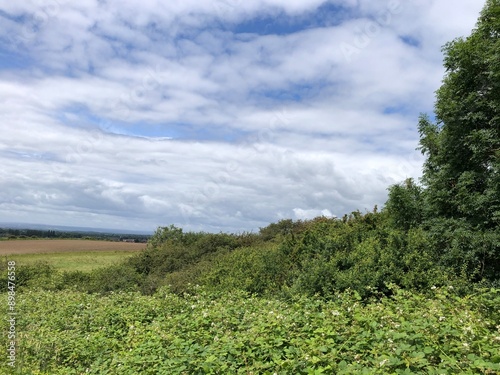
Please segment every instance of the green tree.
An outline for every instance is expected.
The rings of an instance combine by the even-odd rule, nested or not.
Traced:
[[[386,204],[386,208],[392,221],[394,226],[398,228],[406,231],[421,224],[423,217],[423,211],[422,188],[415,183],[413,179],[409,178],[402,184],[395,184],[389,188],[389,198]]]
[[[457,38],[443,47],[446,74],[441,87],[437,92],[435,107],[437,123],[432,123],[428,116],[422,115],[419,122],[420,142],[420,149],[427,158],[424,167],[423,182],[426,187],[425,195],[428,202],[431,216],[439,216],[456,219],[464,219],[479,229],[497,228],[500,223],[500,179],[499,175],[500,163],[500,0],[488,0],[480,16],[476,27],[468,38]]]
[[[154,234],[149,240],[148,247],[156,248],[164,244],[168,243],[173,244],[177,244],[182,243],[184,236],[185,238],[182,228],[178,228],[173,224],[167,227],[158,227]]]
[[[458,38],[446,44],[443,48],[446,73],[441,87],[437,90],[435,107],[436,123],[432,122],[428,116],[422,114],[419,122],[420,150],[426,157],[422,181],[424,185],[423,195],[424,219],[431,246],[440,257],[439,262],[465,280],[474,281],[489,280],[497,283],[500,270],[500,47],[500,0],[487,0],[475,28],[467,38]]]

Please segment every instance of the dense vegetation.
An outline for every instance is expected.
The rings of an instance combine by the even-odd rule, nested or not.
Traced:
[[[382,211],[354,212],[339,219],[318,218],[308,221],[283,220],[260,229],[259,233],[219,234],[186,232],[175,226],[158,228],[144,251],[116,265],[91,272],[55,272],[50,265],[25,266],[16,271],[20,295],[18,305],[23,314],[20,340],[23,350],[23,374],[138,374],[283,374],[362,373],[491,374],[500,372],[500,317],[499,313],[500,257],[500,1],[488,0],[472,36],[451,42],[444,47],[446,74],[436,100],[436,124],[423,114],[419,120],[420,149],[426,157],[421,185],[411,179],[390,187],[388,200]]]
[[[18,324],[20,352],[19,374],[47,375],[104,374],[128,375],[145,374],[222,374],[416,374],[497,374],[500,370],[499,293],[492,291],[479,292],[464,298],[456,298],[449,289],[436,289],[426,296],[393,288],[393,297],[362,303],[360,296],[352,292],[340,293],[328,301],[298,296],[288,301],[259,298],[240,291],[211,294],[198,289],[180,297],[163,288],[152,296],[120,292],[105,297],[73,291],[58,293],[40,291],[23,293],[18,299],[18,310],[23,314]],[[1,330],[6,331],[8,322],[4,318],[0,324]]]
[[[139,291],[145,294],[153,294],[159,287],[168,285],[172,292],[180,294],[190,291],[196,284],[212,291],[229,291],[237,289],[262,296],[287,298],[297,294],[312,296],[317,295],[327,298],[348,289],[355,291],[364,298],[380,294],[391,295],[388,283],[410,290],[425,291],[434,286],[452,286],[458,294],[471,292],[475,286],[499,287],[498,229],[487,232],[478,230],[466,222],[432,218],[417,225],[408,224],[393,211],[393,205],[413,204],[414,192],[420,190],[410,179],[406,184],[391,187],[388,207],[381,212],[353,213],[340,220],[321,217],[310,221],[283,220],[261,229],[258,234],[247,233],[237,234],[186,233],[174,226],[159,228],[148,244],[147,249],[128,258],[120,264],[96,270],[90,273],[76,272],[56,272],[49,264],[36,264],[18,269],[18,286],[39,287],[53,291],[71,287],[84,292]],[[401,214],[412,212],[408,209]]]

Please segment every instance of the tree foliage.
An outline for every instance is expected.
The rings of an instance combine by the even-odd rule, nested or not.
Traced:
[[[437,92],[435,107],[436,123],[432,123],[426,115],[421,116],[419,124],[420,139],[420,149],[427,158],[425,163],[423,181],[426,188],[425,194],[428,201],[430,214],[450,218],[463,218],[482,229],[498,227],[500,223],[500,182],[499,178],[500,158],[500,2],[496,0],[488,0],[478,21],[477,26],[469,37],[456,39],[446,44],[443,48],[446,73],[441,87]]]
[[[410,178],[403,183],[394,185],[389,188],[389,198],[386,205],[386,210],[388,211],[394,226],[407,231],[411,228],[417,226],[422,223],[424,213],[423,206],[423,199],[422,195],[423,189]]]
[[[391,187],[386,208],[396,227],[406,230],[419,226],[423,228],[438,263],[454,273],[470,281],[488,280],[497,283],[500,270],[500,49],[500,0],[488,0],[471,35],[466,38],[458,38],[443,46],[445,74],[442,85],[436,92],[435,123],[426,115],[421,115],[418,126],[420,137],[419,149],[426,156],[421,187],[409,182]]]

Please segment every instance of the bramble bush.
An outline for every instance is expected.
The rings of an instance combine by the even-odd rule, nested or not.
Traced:
[[[359,293],[351,290],[336,294],[329,300],[312,297],[296,296],[287,300],[257,297],[241,291],[209,292],[199,287],[193,288],[193,293],[179,296],[162,287],[152,297],[128,292],[112,293],[104,296],[79,292],[28,291],[18,294],[17,309],[22,317],[17,324],[19,369],[17,373],[25,375],[118,374],[318,374],[408,374],[415,373],[438,374],[494,374],[500,372],[500,291],[496,289],[477,290],[466,297],[460,297],[450,288],[432,288],[427,295],[409,292],[388,284],[393,296],[363,301]],[[0,322],[0,328],[5,331],[8,323],[5,319]]]

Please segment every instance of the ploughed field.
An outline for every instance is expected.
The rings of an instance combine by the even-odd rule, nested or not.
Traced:
[[[146,243],[132,243],[89,240],[70,239],[68,240],[16,240],[0,241],[0,255],[17,255],[26,254],[49,253],[72,252],[116,251],[139,251],[145,249]]]

